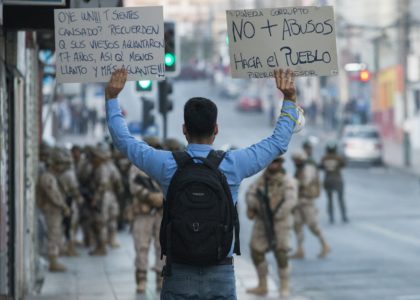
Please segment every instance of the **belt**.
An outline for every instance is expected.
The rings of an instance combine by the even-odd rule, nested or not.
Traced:
[[[209,266],[226,265],[233,265],[234,260],[233,257],[227,257],[222,260],[211,265],[206,265]],[[173,261],[173,263],[180,264],[189,265],[193,265],[191,264],[186,264],[185,262],[179,261],[178,260],[174,258]]]
[[[222,260],[215,264],[218,265],[233,265],[233,257],[226,257],[226,258]]]

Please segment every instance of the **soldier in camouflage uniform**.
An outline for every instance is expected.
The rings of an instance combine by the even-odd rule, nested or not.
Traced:
[[[318,170],[316,166],[311,163],[307,163],[308,158],[305,152],[301,150],[293,153],[292,158],[295,164],[296,168],[295,178],[298,180],[298,204],[294,210],[294,228],[297,239],[297,249],[295,253],[291,258],[295,258],[300,259],[304,258],[303,241],[304,243],[303,225],[307,225],[312,233],[319,239],[322,248],[319,257],[323,258],[330,252],[330,248],[326,242],[319,227],[317,215],[318,213],[315,203],[316,198],[319,197],[320,191],[320,186]]]
[[[328,208],[327,210],[329,215],[330,223],[334,223],[333,200],[333,193],[337,191],[342,220],[344,222],[348,222],[346,211],[346,207],[344,199],[344,186],[342,177],[341,173],[341,169],[345,166],[345,160],[341,156],[337,154],[337,146],[333,143],[329,143],[326,148],[326,153],[323,157],[320,164],[320,168],[325,171],[324,183],[324,187],[327,194],[328,200]]]
[[[67,226],[70,227],[65,230],[69,231],[65,234],[67,241],[66,254],[70,256],[78,256],[76,249],[76,240],[79,221],[79,208],[83,203],[83,198],[80,193],[79,184],[73,164],[72,156],[70,151],[66,149],[59,149],[62,153],[63,161],[63,172],[59,174],[58,178],[58,182],[65,196],[67,204],[71,209],[71,215],[69,218]]]
[[[95,249],[89,253],[92,255],[106,255],[107,251],[106,246],[109,235],[108,234],[109,224],[112,223],[112,219],[115,219],[118,213],[118,207],[114,207],[117,202],[114,190],[114,182],[112,173],[107,162],[109,159],[109,152],[101,147],[96,148],[92,148],[93,183],[94,191],[91,204],[93,211],[93,237],[95,240]]]
[[[110,201],[108,208],[109,211],[108,216],[109,218],[107,224],[107,239],[108,245],[114,248],[120,247],[116,238],[117,234],[118,224],[118,220],[120,213],[120,206],[118,200],[118,198],[122,197],[124,192],[124,188],[121,174],[119,170],[113,161],[111,151],[107,149],[105,149],[107,156],[106,164],[111,178],[111,182],[114,194],[114,197],[110,197]]]
[[[63,237],[62,223],[63,219],[63,214],[67,216],[70,214],[70,209],[67,205],[63,194],[58,184],[57,177],[63,170],[63,166],[62,161],[64,160],[59,149],[51,149],[47,170],[40,175],[37,184],[37,205],[44,214],[48,230],[48,248],[49,270],[53,272],[59,272],[66,271],[66,267],[57,261],[60,247]]]
[[[174,138],[167,138],[164,142],[164,148],[169,151],[181,151],[185,148],[181,143],[181,142]]]
[[[278,157],[268,166],[264,173],[255,183],[251,185],[246,194],[247,208],[247,214],[248,218],[255,221],[253,228],[250,245],[252,259],[257,271],[259,283],[257,287],[252,289],[247,290],[247,292],[261,296],[267,294],[267,279],[268,267],[265,258],[265,254],[270,251],[273,251],[277,262],[278,272],[281,284],[280,293],[283,298],[289,296],[289,273],[287,252],[290,250],[289,241],[289,236],[292,225],[292,218],[291,211],[296,206],[298,196],[297,181],[286,175],[282,165],[284,161],[283,157]]]
[[[75,160],[75,167],[77,176],[80,186],[80,191],[84,199],[84,202],[80,208],[80,216],[79,220],[83,235],[83,242],[84,246],[90,248],[93,244],[93,221],[94,211],[92,205],[92,201],[95,189],[94,184],[93,177],[92,150],[92,146],[87,146],[83,149],[80,158],[76,151],[72,153]]]
[[[125,220],[124,213],[126,211],[126,207],[129,205],[131,196],[129,186],[129,171],[131,166],[131,162],[118,150],[115,148],[113,151],[114,162],[118,169],[121,175],[121,179],[123,188],[123,192],[118,196],[119,210],[120,212],[118,218],[118,229],[120,230],[124,229],[125,224]]]
[[[159,185],[146,174],[133,165],[130,168],[129,176],[130,190],[133,198],[132,200],[131,211],[133,219],[133,236],[136,254],[135,264],[136,268],[135,277],[137,285],[137,292],[142,293],[145,291],[148,265],[148,257],[149,249],[152,239],[154,239],[155,253],[156,260],[154,269],[156,273],[156,287],[159,291],[162,286],[161,272],[163,268],[164,262],[160,257],[161,253],[159,238],[160,227],[162,218],[163,194]],[[159,142],[156,138],[146,138],[142,139],[151,146],[157,148],[162,148]]]

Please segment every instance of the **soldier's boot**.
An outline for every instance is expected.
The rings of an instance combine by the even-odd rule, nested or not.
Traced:
[[[279,269],[280,285],[280,296],[283,298],[288,298],[290,294],[289,287],[289,271],[286,267],[285,269]]]
[[[331,253],[331,249],[329,245],[323,240],[322,243],[322,248],[320,254],[317,256],[320,258],[325,258],[330,251]]]
[[[163,282],[163,277],[161,276],[161,272],[156,271],[156,289],[157,291],[161,291],[162,290]]]
[[[61,264],[57,261],[57,256],[50,256],[49,259],[49,271],[54,272],[65,272],[67,270],[65,266]]]
[[[96,247],[93,251],[89,252],[89,255],[96,256],[103,256],[107,254],[106,246],[105,243],[101,242],[99,243],[98,243]]]
[[[74,257],[79,256],[79,254],[76,249],[76,242],[74,241],[70,241],[68,245],[68,256],[72,256]]]
[[[257,269],[258,278],[259,282],[257,287],[249,289],[245,292],[252,294],[260,296],[264,296],[268,293],[267,280],[267,276],[268,270],[267,263],[263,262],[259,264],[258,265],[256,269]]]
[[[293,255],[290,256],[291,259],[303,259],[305,255],[304,256],[304,251],[302,246],[298,246],[297,250],[296,251]]]
[[[139,293],[144,293],[146,289],[147,279],[147,273],[144,271],[137,269],[135,273],[136,283],[136,292]]]
[[[246,290],[247,293],[256,295],[261,296],[263,296],[267,294],[268,292],[267,282],[267,278],[266,276],[263,278],[259,278],[259,282],[257,287],[249,289]]]
[[[117,241],[117,229],[112,226],[111,227],[113,228],[109,228],[108,239],[108,245],[112,248],[114,249],[119,247],[120,245]]]
[[[87,248],[91,247],[92,246],[91,239],[89,233],[85,233],[83,236],[83,245]]]
[[[116,249],[114,248],[119,248],[120,246],[116,239],[116,232],[112,232],[111,234],[110,232],[110,235],[108,243],[110,247]]]

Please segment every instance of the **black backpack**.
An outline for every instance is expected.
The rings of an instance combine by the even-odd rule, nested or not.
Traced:
[[[235,233],[234,253],[240,256],[239,233],[239,222],[236,207],[233,203],[232,195],[225,176],[218,168],[225,155],[224,151],[217,151],[211,150],[207,157],[192,157],[186,152],[172,152],[178,167],[170,183],[165,201],[160,233],[160,240],[162,255],[166,255],[166,265],[164,271],[164,275],[170,276],[172,262],[190,265],[201,266],[217,265],[226,258],[232,247],[233,238]]]

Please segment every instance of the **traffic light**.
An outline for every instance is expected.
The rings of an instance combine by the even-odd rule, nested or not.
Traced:
[[[173,22],[165,22],[164,25],[165,54],[164,59],[165,67],[165,71],[167,75],[171,76],[175,76],[179,73],[178,68],[179,60],[177,48],[178,48],[176,36],[175,23]]]
[[[173,92],[172,83],[167,80],[165,80],[159,82],[159,111],[161,114],[165,114],[173,109],[173,104],[172,100],[167,97]]]
[[[142,125],[142,130],[144,133],[146,129],[151,126],[155,124],[155,118],[152,112],[154,107],[154,102],[151,100],[144,97],[141,98],[143,106]]]
[[[139,80],[141,81],[136,81],[136,91],[141,92],[150,92],[152,89],[152,80]]]
[[[367,70],[362,70],[360,71],[359,72],[359,80],[366,83],[367,82],[370,80],[371,76],[370,72]]]

